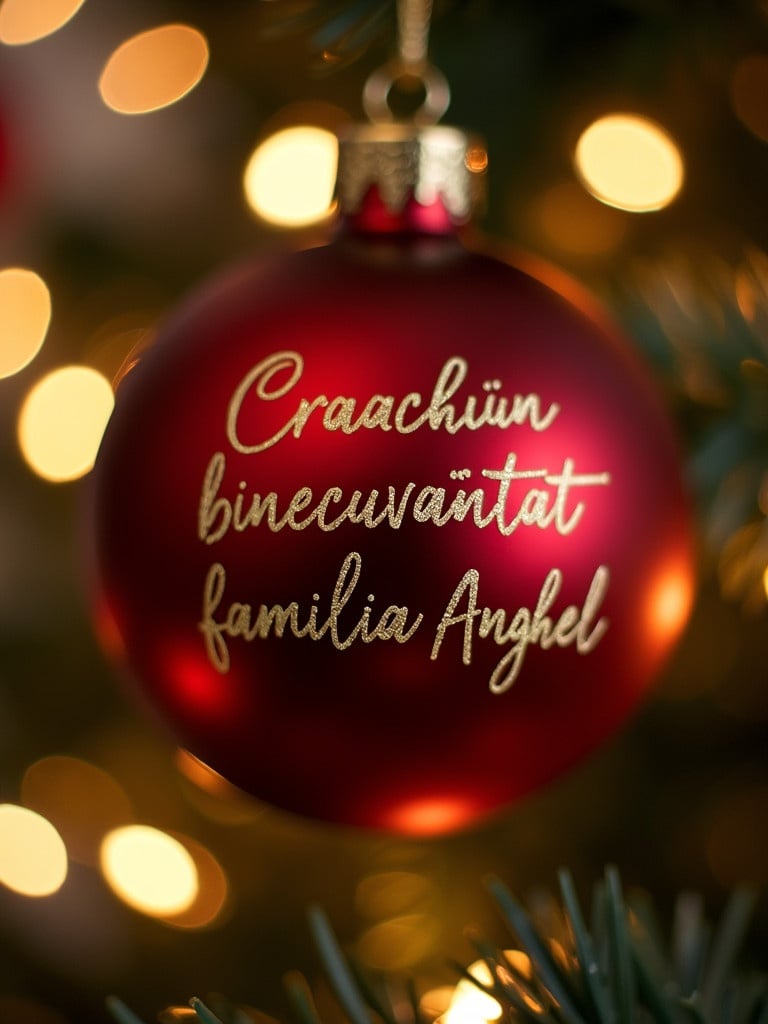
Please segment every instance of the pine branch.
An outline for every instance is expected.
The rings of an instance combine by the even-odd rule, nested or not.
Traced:
[[[756,902],[755,893],[742,889],[732,895],[712,942],[699,899],[684,893],[678,899],[669,944],[661,936],[653,908],[647,898],[626,902],[617,870],[611,867],[594,889],[591,925],[588,929],[570,873],[561,870],[559,877],[562,906],[557,908],[566,924],[566,937],[543,934],[530,914],[499,879],[491,878],[485,883],[517,947],[529,957],[533,974],[524,976],[505,952],[478,936],[470,939],[490,972],[490,985],[481,981],[460,964],[453,964],[455,973],[498,1002],[507,1019],[526,1024],[768,1024],[768,977],[765,973],[740,976],[737,965]],[[350,1024],[395,1024],[386,998],[358,964],[344,953],[323,911],[313,907],[309,913],[310,928],[324,971]],[[322,1024],[304,976],[292,971],[284,981],[297,1024]],[[107,1005],[117,1024],[142,1024],[119,999],[110,998]],[[198,998],[190,1002],[200,1024],[222,1024],[221,1020]],[[415,981],[410,981],[409,992],[414,1024],[422,1024]]]

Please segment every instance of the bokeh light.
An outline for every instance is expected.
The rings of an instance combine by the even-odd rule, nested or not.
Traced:
[[[423,906],[434,894],[434,886],[430,879],[424,875],[409,871],[387,871],[367,876],[358,883],[355,900],[358,911],[364,916],[370,919],[379,919],[412,911]]]
[[[65,25],[77,12],[86,0],[4,0],[0,6],[0,42],[10,45],[19,45],[31,43],[50,35]]]
[[[602,117],[591,124],[579,137],[574,156],[576,172],[589,192],[604,203],[631,212],[647,212],[661,209],[670,204],[682,188],[684,173],[682,156],[674,141],[661,126],[648,119],[636,115],[617,113]]]
[[[361,961],[367,966],[377,970],[390,971],[404,970],[412,967],[432,953],[439,936],[440,926],[437,918],[426,914],[409,914],[393,918],[370,927],[360,937],[357,944],[357,953]]]
[[[574,182],[563,182],[548,189],[533,205],[535,227],[543,233],[548,241],[564,252],[588,256],[597,256],[612,252],[620,245],[626,234],[626,214],[598,202]]]
[[[302,125],[284,129],[271,135],[254,150],[249,159],[244,174],[243,182],[246,199],[251,209],[262,219],[277,226],[296,227],[310,224],[325,218],[331,212],[337,162],[337,139],[331,132],[321,128]]]
[[[32,470],[44,479],[54,482],[70,481],[81,477],[91,469],[114,404],[112,389],[105,377],[93,369],[82,366],[66,366],[53,371],[36,383],[27,395],[20,412],[18,422],[18,439],[23,456]]]
[[[149,916],[163,918],[184,913],[195,903],[199,890],[198,874],[192,856],[178,840],[159,830],[145,825],[128,825],[110,832],[103,840],[100,857],[102,873],[115,894],[129,906]]]
[[[40,276],[31,270],[20,268],[8,268],[0,271],[0,336],[2,340],[0,347],[0,378],[11,376],[25,367],[39,352],[47,333],[51,317],[51,297],[47,286]]]
[[[442,1016],[448,1009],[452,1001],[455,991],[455,986],[449,985],[442,985],[424,992],[419,1001],[419,1009],[424,1017],[430,1021]]]
[[[99,91],[106,105],[117,112],[125,114],[142,114],[160,109],[176,102],[187,94],[200,82],[208,66],[209,52],[207,40],[198,30],[186,25],[170,24],[143,32],[125,41],[110,55],[99,80]]]
[[[746,610],[759,614],[764,609],[767,595],[765,574],[768,551],[768,520],[747,523],[733,532],[723,544],[718,563],[718,574],[723,594],[730,600],[740,600]]]
[[[519,976],[528,980],[532,979],[533,975],[533,970],[531,960],[527,954],[521,950],[504,950],[504,956],[511,967]]]
[[[498,1001],[482,991],[468,979],[464,978],[457,985],[449,1009],[442,1019],[447,1024],[482,1024],[482,1022],[498,1020],[502,1015],[502,1008]],[[484,986],[491,986],[494,980],[488,965],[482,960],[477,960],[468,969],[468,973]]]
[[[70,756],[49,756],[37,761],[27,769],[21,784],[21,802],[27,807],[46,817],[57,829],[65,842],[70,858],[77,862],[93,866],[97,865],[101,840],[106,833],[133,820],[132,806],[124,790],[112,776],[89,762]]]
[[[189,837],[173,833],[172,838],[176,839],[192,858],[197,875],[197,891],[195,897],[187,908],[177,913],[169,913],[161,917],[164,923],[184,930],[200,930],[222,922],[222,915],[227,905],[229,887],[226,875],[221,865],[209,850],[197,841]]]
[[[62,839],[52,824],[34,811],[12,804],[1,804],[0,809],[0,883],[22,895],[32,897],[48,896],[58,891],[66,879],[68,866],[66,849]]]
[[[516,989],[519,997],[528,1008],[538,1014],[545,1013],[545,1007],[538,999],[533,996],[527,983],[533,980],[533,967],[529,956],[521,950],[504,950],[504,958],[507,966],[499,964],[497,968],[499,980],[505,984]],[[550,943],[550,949],[554,958],[566,973],[570,972],[573,966],[564,948],[558,941],[553,939]]]
[[[731,102],[736,115],[746,128],[762,141],[768,142],[768,55],[753,54],[742,58],[735,67],[731,81]]]

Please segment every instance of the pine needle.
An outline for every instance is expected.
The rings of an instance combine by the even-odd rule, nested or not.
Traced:
[[[610,867],[594,888],[588,926],[570,873],[559,872],[561,903],[539,894],[532,911],[524,908],[500,880],[491,877],[486,884],[509,928],[530,960],[530,974],[487,939],[469,931],[468,936],[478,957],[487,965],[491,977],[486,984],[460,963],[451,964],[457,979],[464,979],[500,1004],[507,1024],[768,1024],[768,975],[754,972],[744,978],[737,973],[737,961],[755,905],[755,894],[745,890],[734,892],[713,940],[699,898],[685,893],[677,900],[671,939],[668,949],[648,897],[633,898],[631,910],[626,904],[618,871]],[[324,912],[315,906],[309,912],[310,929],[326,976],[350,1024],[425,1024],[414,978],[372,980],[357,961],[345,955]],[[322,1024],[309,984],[298,971],[285,975],[284,984],[296,1024]],[[143,1024],[120,1000],[111,996],[106,1005],[117,1024]],[[200,1024],[223,1024],[219,1017],[198,998],[190,1002]],[[236,1007],[219,1010],[227,1020],[236,1019]],[[402,990],[404,998],[398,1002],[393,995]]]
[[[111,996],[106,999],[106,1005],[108,1010],[119,1024],[144,1024],[120,999],[114,996]]]

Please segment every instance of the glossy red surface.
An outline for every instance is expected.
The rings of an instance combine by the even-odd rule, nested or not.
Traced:
[[[197,294],[185,305],[122,383],[95,470],[97,619],[145,694],[187,749],[236,784],[279,807],[334,822],[428,833],[465,826],[557,775],[613,733],[647,691],[687,618],[693,587],[689,520],[673,435],[645,373],[626,345],[539,281],[496,259],[468,252],[452,237],[351,237],[322,248],[243,266]],[[474,395],[477,417],[490,397],[512,404],[518,395],[518,424],[452,428]],[[262,611],[263,636],[230,635],[252,630],[261,606],[287,608],[284,636]],[[268,498],[260,524],[243,525],[254,494]],[[375,525],[337,519],[350,506],[362,512],[368,500]],[[464,517],[453,498],[481,487]],[[296,632],[306,632],[313,604],[316,638],[291,635],[291,602]],[[427,414],[441,371],[449,382]],[[476,608],[470,608],[470,584],[476,584]],[[335,587],[338,615],[329,613]]]

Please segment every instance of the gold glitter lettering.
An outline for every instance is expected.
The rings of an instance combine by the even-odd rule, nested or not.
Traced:
[[[419,613],[411,619],[408,606],[390,605],[376,618],[370,605],[364,605],[362,614],[350,625],[345,610],[359,582],[362,568],[362,556],[356,552],[350,552],[343,561],[331,597],[328,616],[318,625],[319,595],[313,594],[314,602],[306,615],[295,600],[285,606],[260,604],[255,608],[248,603],[234,602],[223,608],[226,574],[224,566],[217,562],[210,566],[204,585],[202,618],[199,624],[209,661],[219,673],[228,673],[231,663],[227,639],[239,638],[246,642],[267,638],[271,635],[280,638],[288,633],[297,638],[319,641],[328,633],[333,646],[341,652],[357,641],[368,644],[376,640],[394,641],[401,644],[412,638],[423,621],[423,614]]]
[[[356,418],[357,398],[340,395],[330,398],[322,393],[311,399],[303,397],[274,434],[261,441],[244,441],[241,419],[244,404],[251,395],[260,401],[273,402],[286,397],[300,381],[304,371],[304,360],[298,352],[282,351],[268,356],[250,369],[235,389],[227,409],[226,426],[227,437],[233,449],[242,454],[255,454],[274,446],[289,435],[299,439],[316,410],[323,408],[322,426],[327,430],[352,434],[362,429],[376,429],[409,434],[423,427],[455,434],[461,429],[476,430],[488,426],[503,429],[527,424],[538,433],[548,429],[560,411],[560,405],[553,403],[542,413],[540,397],[536,394],[499,396],[495,393],[501,386],[501,381],[484,382],[484,389],[492,392],[485,396],[479,414],[477,396],[469,395],[455,405],[453,401],[467,378],[468,362],[460,357],[449,358],[440,370],[428,403],[414,419],[405,423],[406,412],[424,407],[424,396],[417,392],[409,392],[398,401],[394,395],[375,394],[369,398]],[[287,374],[282,383],[275,384],[273,379]]]
[[[410,482],[400,491],[388,484],[386,501],[380,505],[381,493],[377,488],[365,493],[357,489],[347,498],[339,486],[331,486],[318,500],[310,487],[302,487],[289,497],[283,512],[278,508],[278,493],[244,495],[241,490],[247,485],[240,481],[240,491],[232,501],[220,494],[226,470],[226,458],[222,452],[215,452],[205,472],[198,510],[198,536],[208,545],[221,541],[232,528],[239,533],[265,524],[270,531],[278,532],[286,528],[300,532],[315,523],[322,532],[331,532],[346,522],[372,529],[387,523],[391,529],[399,529],[408,514],[416,522],[440,527],[451,521],[464,522],[471,512],[471,521],[478,530],[495,524],[502,536],[510,536],[519,527],[552,528],[565,537],[575,530],[585,510],[585,502],[568,505],[571,488],[607,486],[611,479],[609,473],[575,474],[573,459],[564,459],[562,472],[553,474],[546,469],[518,471],[516,467],[517,454],[509,452],[503,470],[482,469],[481,475],[498,483],[495,501],[486,509],[491,497],[482,487],[469,492],[460,487],[448,503],[446,488],[430,485],[421,488],[414,497],[415,484]],[[509,511],[511,484],[534,479],[555,491],[529,487],[518,499],[514,516]],[[336,518],[328,519],[330,504],[339,506]],[[461,475],[451,472],[453,479]]]
[[[603,617],[594,622],[605,595],[609,580],[609,569],[601,565],[595,572],[582,609],[570,604],[562,611],[556,621],[548,614],[560,593],[563,577],[560,569],[552,569],[544,580],[533,613],[526,607],[518,608],[507,625],[509,613],[505,610],[478,606],[480,576],[477,570],[471,569],[465,573],[451,597],[436,630],[430,658],[436,661],[448,630],[455,626],[461,626],[462,660],[465,665],[471,665],[475,624],[478,617],[477,634],[480,639],[491,639],[499,646],[510,646],[499,660],[489,680],[489,688],[494,695],[506,692],[518,678],[528,647],[535,644],[546,650],[556,646],[562,648],[575,644],[578,654],[588,653],[596,647],[608,628],[608,620]]]

